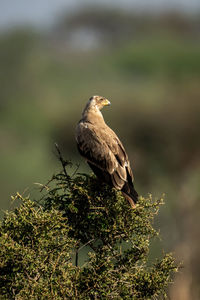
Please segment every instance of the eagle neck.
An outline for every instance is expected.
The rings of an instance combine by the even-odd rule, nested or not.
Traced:
[[[85,122],[90,122],[88,123],[94,124],[98,123],[99,125],[101,124],[105,124],[105,122],[102,114],[99,109],[87,109],[83,111],[82,118]]]

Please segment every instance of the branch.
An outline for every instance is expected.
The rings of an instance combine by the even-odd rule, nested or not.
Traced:
[[[55,143],[55,146],[58,153],[58,156],[57,156],[61,163],[63,168],[64,173],[67,179],[68,177],[69,179],[69,176],[66,171],[66,165],[70,164],[70,162],[63,159],[62,154],[61,156],[61,152],[57,143]]]

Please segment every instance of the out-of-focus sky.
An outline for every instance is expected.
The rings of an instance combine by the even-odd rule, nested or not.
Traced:
[[[10,26],[24,24],[24,23],[36,26],[48,26],[53,22],[57,15],[61,14],[63,10],[70,13],[71,11],[90,4],[95,5],[99,5],[116,6],[121,7],[125,9],[129,9],[131,8],[138,11],[142,11],[143,10],[153,12],[169,9],[170,10],[185,11],[193,13],[194,12],[199,12],[200,8],[200,0],[37,0],[33,1],[29,0],[0,0],[0,28],[2,29],[10,27]]]

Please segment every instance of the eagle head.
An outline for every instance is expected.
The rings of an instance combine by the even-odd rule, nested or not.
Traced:
[[[104,97],[96,95],[94,96],[92,96],[89,100],[89,106],[92,107],[96,108],[100,110],[105,106],[109,105],[111,104],[109,100],[108,100]]]

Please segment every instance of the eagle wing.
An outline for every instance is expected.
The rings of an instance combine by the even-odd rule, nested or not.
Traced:
[[[81,155],[85,158],[92,169],[96,175],[104,181],[113,186],[119,190],[123,190],[123,187],[127,185],[127,184],[133,186],[133,176],[128,159],[128,157],[122,144],[116,135],[107,125],[99,128],[88,122],[80,122],[77,127],[76,136],[77,143],[78,149]]]

